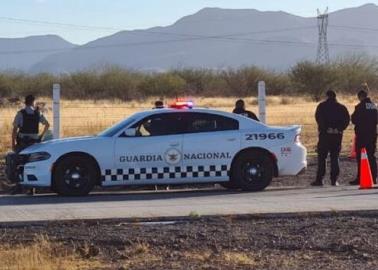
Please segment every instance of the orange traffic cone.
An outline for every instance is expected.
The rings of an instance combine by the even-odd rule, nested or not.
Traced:
[[[351,151],[350,156],[351,159],[355,159],[357,155],[356,150],[356,136],[354,136],[351,147]]]
[[[373,188],[373,180],[369,162],[366,150],[365,148],[362,148],[361,151],[360,171],[360,189],[369,189]]]

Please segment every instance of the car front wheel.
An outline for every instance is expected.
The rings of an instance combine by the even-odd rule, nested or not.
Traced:
[[[85,157],[78,155],[71,155],[73,156],[68,156],[59,161],[54,171],[54,189],[59,195],[70,196],[80,196],[87,195],[94,187],[96,180],[99,176],[97,171],[96,166],[91,160]]]

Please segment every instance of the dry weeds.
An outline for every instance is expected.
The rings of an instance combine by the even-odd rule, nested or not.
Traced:
[[[101,266],[101,262],[95,259],[89,259],[81,257],[78,253],[71,249],[68,249],[61,244],[52,243],[47,237],[40,235],[35,238],[33,242],[29,244],[5,245],[0,246],[0,270],[42,270],[46,269],[50,270],[57,269],[55,270],[85,269],[95,269]]]

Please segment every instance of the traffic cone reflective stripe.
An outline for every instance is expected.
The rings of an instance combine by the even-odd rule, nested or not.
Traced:
[[[362,148],[361,152],[360,171],[360,189],[369,189],[373,188],[373,180],[369,162],[367,153],[365,148]]]

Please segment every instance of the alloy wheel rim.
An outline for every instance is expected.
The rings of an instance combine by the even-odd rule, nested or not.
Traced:
[[[89,180],[89,176],[88,172],[86,168],[78,165],[74,165],[69,167],[65,170],[64,176],[64,180],[65,184],[71,188],[75,189],[79,189],[87,184]]]
[[[255,162],[246,162],[242,167],[243,178],[246,182],[250,183],[259,182],[263,178],[265,174],[264,168],[261,163]]]

